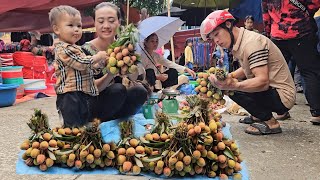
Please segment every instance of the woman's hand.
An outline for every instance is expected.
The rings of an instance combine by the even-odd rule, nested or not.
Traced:
[[[188,68],[186,68],[185,71],[192,76],[193,79],[197,78],[196,77],[196,73],[192,70]]]
[[[162,82],[166,81],[168,79],[168,75],[166,74],[159,74],[161,75],[157,75],[157,80],[160,80]]]
[[[209,79],[212,85],[222,90],[238,90],[239,87],[238,80],[234,78],[233,79],[229,73],[227,77],[224,81],[219,81],[214,74],[213,74],[209,76]]]

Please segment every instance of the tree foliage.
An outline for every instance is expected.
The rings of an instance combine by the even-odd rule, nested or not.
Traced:
[[[130,6],[133,7],[134,7],[140,10],[140,9],[145,8],[147,9],[150,16],[160,14],[158,13],[162,12],[164,5],[166,5],[166,0],[129,0]],[[125,4],[126,4],[127,0],[112,0],[113,3],[118,5]]]

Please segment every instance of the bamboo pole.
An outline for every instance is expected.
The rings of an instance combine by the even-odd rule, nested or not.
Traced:
[[[129,4],[129,0],[127,0],[127,17],[126,22],[127,20],[126,24],[129,25],[129,17],[130,9],[129,11],[130,5]]]
[[[172,36],[170,40],[171,44],[171,47],[172,61],[175,62],[175,58],[174,47],[173,37]],[[171,11],[170,13],[171,9],[170,11],[171,7],[170,4],[170,0],[167,0],[167,3],[168,17],[172,16],[171,15]]]

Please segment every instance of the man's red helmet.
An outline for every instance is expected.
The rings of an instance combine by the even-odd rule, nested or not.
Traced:
[[[235,19],[228,11],[222,10],[218,10],[209,14],[201,24],[200,29],[200,33],[203,40],[206,41],[208,37],[207,36],[214,30],[219,26],[228,20],[235,20]]]

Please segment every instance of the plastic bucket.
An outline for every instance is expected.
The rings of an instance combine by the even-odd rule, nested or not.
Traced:
[[[0,107],[5,107],[13,105],[16,99],[16,91],[19,86],[18,84],[0,84]]]
[[[1,67],[0,71],[2,72],[2,77],[4,85],[5,84],[23,84],[23,79],[22,68],[24,67],[20,66],[9,66],[5,67]]]

